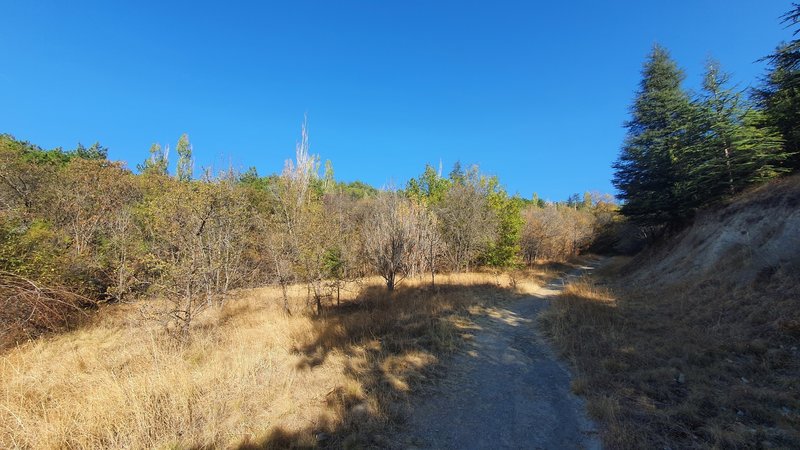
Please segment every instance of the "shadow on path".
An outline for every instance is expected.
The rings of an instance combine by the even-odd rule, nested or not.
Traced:
[[[586,417],[583,402],[570,391],[570,373],[565,364],[558,359],[538,329],[537,316],[562,289],[568,281],[596,267],[597,263],[579,269],[542,287],[533,295],[523,297],[490,310],[486,316],[475,319],[480,328],[465,347],[446,362],[447,377],[416,398],[408,423],[396,442],[403,448],[470,449],[509,449],[514,448],[537,449],[601,448],[595,425]]]

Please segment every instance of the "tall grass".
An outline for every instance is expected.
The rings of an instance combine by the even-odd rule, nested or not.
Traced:
[[[670,285],[670,289],[655,289],[651,286],[632,286],[609,271],[597,281],[585,279],[569,286],[542,318],[545,328],[563,354],[571,360],[578,374],[573,383],[573,391],[587,397],[589,413],[604,425],[604,443],[610,448],[800,448],[800,394],[798,387],[800,368],[800,332],[797,299],[800,294],[794,274],[779,269],[768,285],[755,285],[733,289],[721,281],[681,285]]]

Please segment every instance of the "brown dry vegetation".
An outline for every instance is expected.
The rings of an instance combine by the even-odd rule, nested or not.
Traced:
[[[423,281],[409,280],[390,295],[376,278],[362,285],[357,292],[347,290],[340,307],[330,305],[323,316],[283,314],[280,288],[263,288],[240,292],[237,298],[205,311],[192,325],[190,343],[177,346],[158,323],[148,322],[140,311],[154,301],[103,307],[92,324],[71,332],[34,341],[11,350],[0,357],[0,448],[209,448],[361,447],[387,445],[384,433],[404,417],[407,397],[417,382],[436,374],[437,360],[458,345],[462,328],[469,327],[470,314],[485,310],[476,306],[490,305],[553,275],[542,268],[515,276],[487,274],[440,275],[434,291]],[[291,297],[298,307],[305,303],[305,287],[295,287]]]
[[[596,276],[596,280],[585,279],[569,286],[543,318],[543,323],[563,354],[571,360],[578,372],[572,388],[587,397],[589,412],[605,425],[604,440],[610,448],[799,448],[800,436],[800,286],[797,276],[799,232],[797,206],[800,195],[800,183],[796,176],[752,191],[724,208],[702,215],[689,230],[633,259],[614,258]]]

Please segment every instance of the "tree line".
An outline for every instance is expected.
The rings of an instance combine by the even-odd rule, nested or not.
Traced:
[[[764,59],[770,63],[769,71],[758,87],[747,92],[731,84],[729,75],[713,60],[708,61],[701,91],[693,94],[683,88],[684,74],[664,47],[656,44],[644,64],[640,86],[631,109],[631,118],[626,124],[627,136],[614,167],[615,171],[613,182],[623,202],[621,212],[638,224],[665,229],[680,226],[693,216],[698,208],[720,202],[751,186],[800,169],[800,41],[796,39],[778,46],[774,53]],[[793,9],[782,18],[788,26],[795,26],[800,18],[800,5],[793,4]]]
[[[177,158],[170,171],[169,147],[153,144],[148,158],[131,171],[123,163],[108,160],[108,150],[97,143],[89,148],[47,150],[0,134],[0,295],[17,298],[18,317],[42,315],[43,323],[51,319],[39,301],[43,292],[67,294],[90,301],[121,301],[154,296],[170,301],[167,323],[179,335],[186,335],[195,316],[206,307],[223,301],[232,289],[270,284],[282,287],[284,312],[292,315],[287,288],[298,283],[307,286],[307,311],[321,312],[325,306],[336,302],[342,285],[369,275],[380,275],[390,292],[408,276],[427,276],[435,286],[437,273],[480,269],[507,270],[540,259],[565,259],[588,247],[596,230],[616,208],[609,197],[586,194],[580,202],[577,194],[561,204],[509,195],[496,177],[482,174],[477,166],[456,165],[446,177],[429,166],[402,188],[377,189],[360,182],[345,183],[335,180],[332,164],[309,152],[308,130],[304,124],[293,160],[287,161],[281,173],[260,177],[256,170],[195,170],[189,136],[182,135],[175,146]]]

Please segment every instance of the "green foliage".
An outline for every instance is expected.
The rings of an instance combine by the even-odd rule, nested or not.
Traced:
[[[344,277],[345,269],[345,261],[340,247],[334,247],[325,251],[323,255],[323,263],[322,263],[326,276],[333,279],[338,280],[342,279]]]
[[[149,151],[150,154],[149,158],[137,166],[137,169],[141,174],[167,176],[168,174],[168,157],[165,151],[159,143],[153,143]]]
[[[65,259],[67,247],[65,236],[53,229],[51,225],[41,219],[36,219],[27,224],[19,220],[0,220],[0,270],[46,282],[57,281]]]
[[[621,212],[638,224],[652,226],[677,226],[692,216],[697,208],[718,202],[748,187],[787,172],[796,154],[790,148],[791,129],[783,134],[788,137],[785,144],[770,108],[760,110],[742,98],[742,94],[729,86],[729,76],[720,70],[717,62],[711,61],[704,79],[702,95],[692,100],[682,87],[683,74],[664,49],[656,46],[645,64],[641,85],[632,109],[632,118],[626,125],[628,133],[619,158],[615,163],[614,183],[624,201]],[[790,114],[797,114],[797,105],[786,107]]]
[[[193,171],[192,148],[187,134],[184,133],[179,139],[176,147],[176,151],[178,155],[176,170],[176,178],[180,181],[190,181],[193,176]]]
[[[764,80],[763,85],[754,91],[754,98],[765,113],[766,124],[779,130],[784,139],[786,152],[792,154],[787,164],[793,170],[800,170],[800,39],[794,39],[788,43],[784,43],[778,46],[775,52],[765,58],[770,64],[771,68]],[[784,17],[784,23],[791,27],[800,23],[800,4],[793,4],[793,8]],[[800,29],[796,29],[793,35],[797,35]]]
[[[47,165],[55,167],[63,167],[74,158],[97,160],[107,160],[108,149],[104,147],[97,142],[88,148],[79,143],[75,149],[71,151],[65,151],[61,148],[46,150],[38,146],[25,141],[16,140],[12,135],[6,134],[0,134],[0,149],[14,153],[20,157],[23,161],[43,166]]]
[[[727,86],[730,77],[720,70],[717,63],[711,61],[703,83],[703,96],[696,101],[700,115],[697,122],[703,136],[688,151],[687,168],[692,190],[696,192],[697,204],[702,205],[712,203],[741,191],[750,185],[765,181],[787,171],[783,166],[789,155],[784,149],[783,141],[778,130],[768,125],[764,113],[743,100],[740,93]]]
[[[613,182],[624,202],[622,213],[641,224],[679,223],[690,215],[690,194],[683,183],[687,175],[682,171],[686,148],[691,144],[694,136],[692,126],[696,113],[688,94],[680,87],[685,76],[663,47],[655,46],[644,65],[643,78],[632,109],[631,118],[626,124],[628,132],[619,158],[614,165],[615,171]]]
[[[488,197],[488,203],[497,218],[497,237],[489,246],[483,257],[485,264],[491,267],[500,268],[511,268],[520,264],[520,243],[523,220],[521,212],[525,202],[518,196],[510,197],[504,189],[500,188],[496,177],[492,177],[489,182],[490,186]]]
[[[355,199],[361,199],[374,197],[378,194],[378,190],[372,186],[360,181],[354,181],[352,182],[337,182],[335,188],[338,192]]]
[[[72,152],[75,157],[84,159],[99,160],[106,160],[108,156],[108,148],[102,146],[99,142],[95,142],[93,145],[88,148],[79,143],[75,150]]]
[[[440,204],[443,200],[451,182],[447,179],[440,176],[430,164],[426,164],[424,172],[420,175],[418,179],[413,178],[408,181],[405,191],[406,195],[411,199],[428,206]]]

